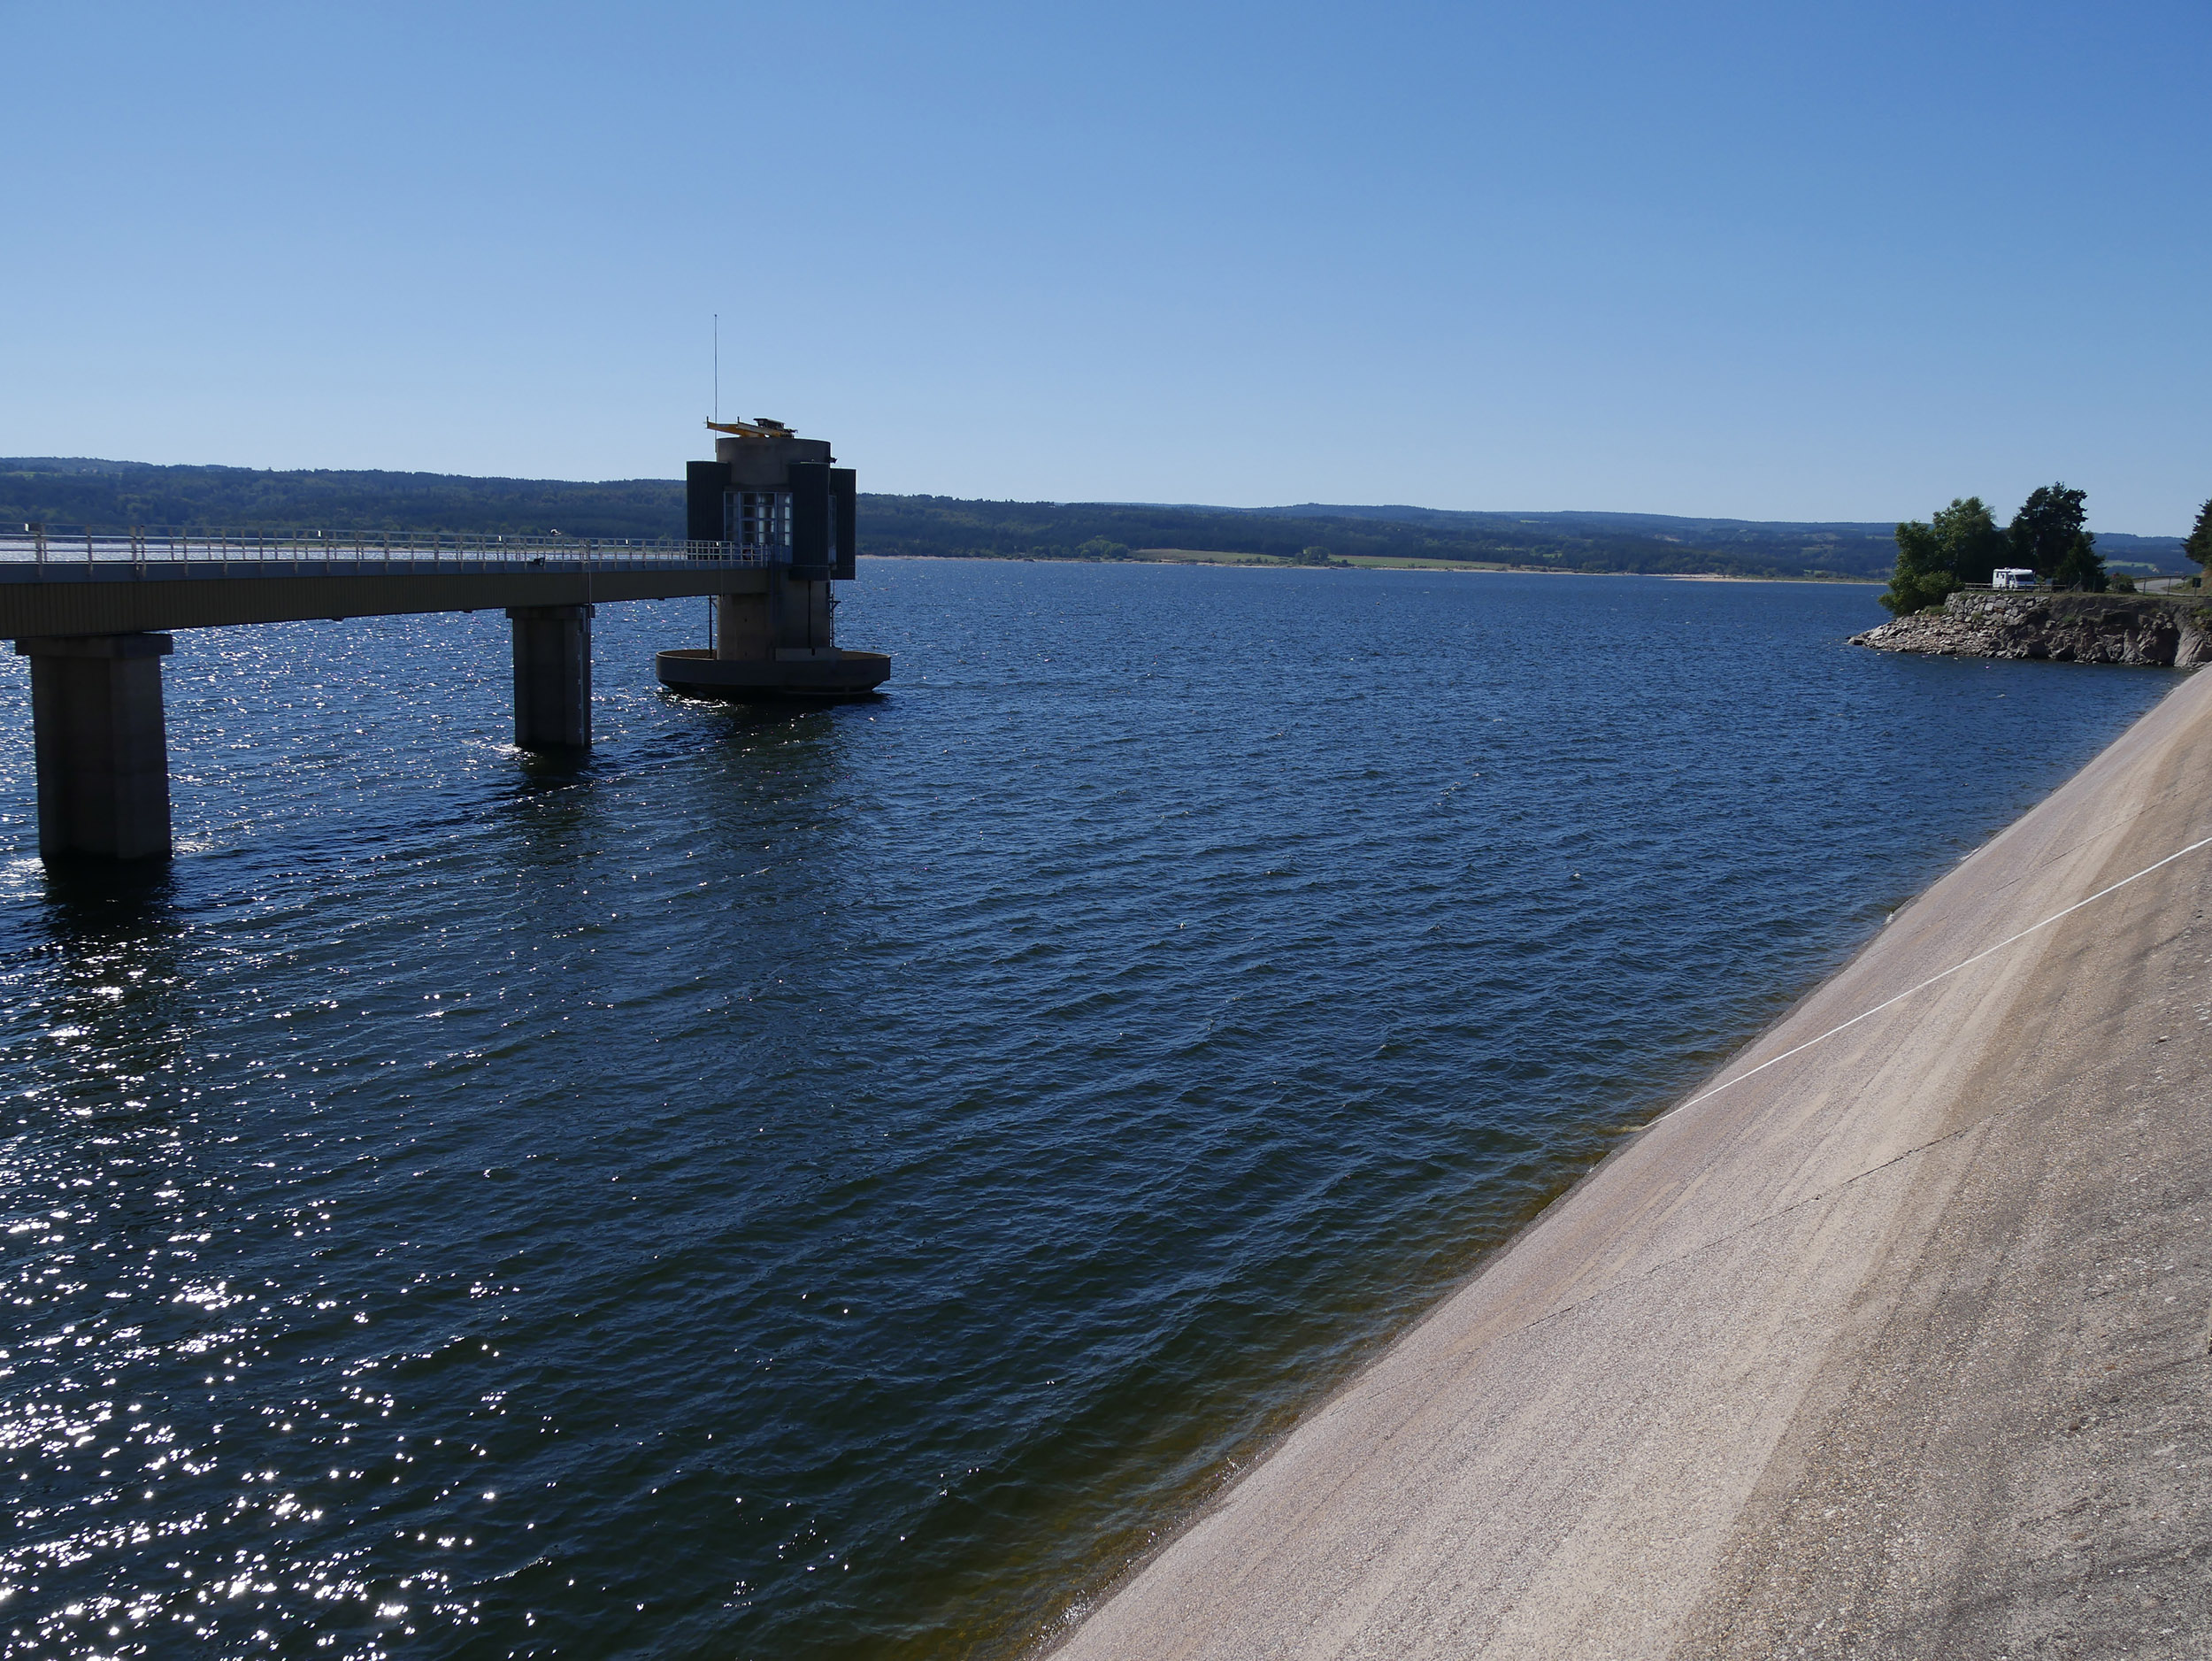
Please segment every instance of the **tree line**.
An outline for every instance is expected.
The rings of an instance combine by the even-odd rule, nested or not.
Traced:
[[[1367,557],[1458,560],[1550,570],[1878,577],[1888,564],[1887,525],[1710,524],[1620,514],[1487,513],[1302,506],[1263,511],[1168,504],[978,501],[941,496],[863,494],[857,505],[863,553],[1094,560],[1143,558],[1149,550],[1259,554],[1289,561]],[[0,524],[123,529],[132,525],[542,534],[552,529],[580,536],[653,538],[683,534],[682,481],[635,480],[589,482],[342,470],[275,471],[60,458],[0,458]]]
[[[1817,527],[1785,523],[1737,526],[1724,534],[1701,533],[1686,520],[1654,520],[1650,526],[1607,523],[1633,517],[1546,513],[1522,514],[1333,509],[1319,504],[1273,511],[1171,504],[978,501],[932,496],[864,496],[859,504],[863,553],[974,558],[1118,559],[1182,550],[1264,556],[1294,564],[1324,565],[1365,558],[1459,561],[1555,571],[1787,576],[1819,575],[1878,579],[1887,564],[1887,527]]]
[[[866,494],[858,502],[864,553],[1022,558],[1129,559],[1156,550],[1247,553],[1310,565],[1372,557],[1455,560],[1557,571],[1880,578],[1893,562],[1890,525],[1755,523],[1616,513],[1506,513],[1303,504],[1262,510],[1146,504],[1025,503]],[[134,525],[541,534],[549,530],[599,538],[678,536],[684,523],[682,481],[653,479],[590,482],[341,470],[268,471],[65,458],[0,458],[0,522],[120,529]],[[1999,529],[1978,498],[1955,502],[1928,524],[1895,527],[1894,609],[1916,609],[2008,562],[2035,569],[2063,585],[2103,581],[2103,562],[2081,522],[2082,493],[2057,485],[2035,493],[2009,529]],[[2113,535],[2105,540],[2115,558],[2174,563],[2178,539]],[[2212,552],[2212,521],[2200,515],[2189,557]]]

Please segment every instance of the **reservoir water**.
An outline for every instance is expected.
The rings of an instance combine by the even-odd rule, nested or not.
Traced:
[[[0,1626],[19,1656],[1002,1657],[1045,1634],[1556,1193],[1879,928],[1886,913],[2080,765],[2173,685],[2170,672],[1895,658],[1842,643],[1880,618],[1869,587],[981,562],[864,561],[840,635],[897,658],[887,697],[812,711],[684,704],[653,685],[650,651],[699,639],[700,604],[603,608],[596,629],[598,748],[572,767],[511,750],[505,621],[495,613],[182,634],[166,669],[179,856],[165,872],[48,875],[35,858],[25,665],[0,667],[0,1065],[3,1068]]]

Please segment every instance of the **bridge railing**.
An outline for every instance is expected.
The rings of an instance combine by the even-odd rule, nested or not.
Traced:
[[[282,530],[146,527],[120,531],[34,525],[0,527],[0,562],[13,577],[35,573],[65,581],[124,567],[187,566],[186,574],[286,574],[515,571],[549,566],[587,570],[682,569],[704,564],[751,568],[788,560],[789,550],[726,542],[430,531]]]

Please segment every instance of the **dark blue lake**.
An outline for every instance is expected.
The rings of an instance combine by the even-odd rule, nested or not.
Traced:
[[[702,603],[603,608],[596,638],[598,749],[570,770],[511,750],[505,621],[495,614],[183,634],[166,671],[180,856],[153,876],[49,878],[35,857],[25,665],[0,667],[0,1065],[4,1065],[0,1622],[16,1655],[833,1657],[1005,1655],[1050,1627],[1603,1153],[1855,950],[1895,905],[2062,779],[2174,684],[2168,672],[1897,658],[1842,643],[1881,617],[1869,587],[1074,565],[866,561],[840,620],[844,641],[895,653],[897,678],[879,702],[803,711],[685,704],[655,687],[649,653],[702,635]]]

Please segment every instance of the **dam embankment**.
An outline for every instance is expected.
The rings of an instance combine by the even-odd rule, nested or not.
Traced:
[[[2183,684],[2069,782],[1901,911],[1851,964],[1571,1192],[1098,1606],[1056,1653],[1064,1661],[1258,1657],[2203,1655],[2212,1612],[2212,680],[2203,675]]]

